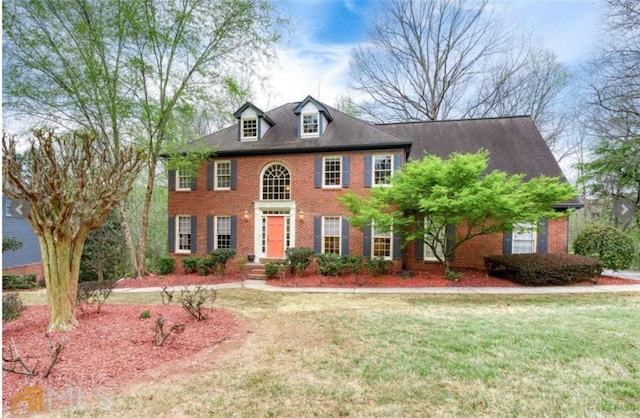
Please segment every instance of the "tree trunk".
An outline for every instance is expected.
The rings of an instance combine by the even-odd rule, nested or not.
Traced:
[[[155,184],[155,173],[157,164],[155,159],[151,158],[149,162],[149,170],[147,178],[147,183],[142,218],[140,238],[140,249],[138,261],[139,273],[142,275],[146,274],[146,244],[148,233],[149,215],[152,202],[153,192]]]
[[[67,331],[73,329],[78,323],[75,314],[80,260],[83,242],[74,244],[68,237],[56,237],[50,232],[46,232],[39,236],[42,258],[42,262],[49,304],[51,308],[51,316],[48,331]]]
[[[124,207],[124,202],[118,206],[118,211],[120,215],[120,219],[123,233],[125,239],[125,243],[129,251],[132,270],[135,278],[141,278],[140,270],[138,266],[136,250],[135,249],[131,235],[131,232],[127,221],[125,208]]]

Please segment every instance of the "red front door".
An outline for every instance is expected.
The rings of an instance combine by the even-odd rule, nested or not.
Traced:
[[[285,216],[267,216],[267,249],[266,258],[284,258],[285,225]]]

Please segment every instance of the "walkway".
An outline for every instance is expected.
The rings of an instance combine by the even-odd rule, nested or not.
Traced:
[[[214,285],[203,285],[202,287],[213,289],[224,289],[243,288],[273,292],[314,293],[371,294],[492,294],[560,294],[583,293],[615,293],[640,292],[640,274],[636,272],[623,272],[615,273],[607,272],[606,275],[628,278],[638,280],[638,284],[626,285],[563,286],[525,287],[434,287],[412,288],[336,288],[314,287],[285,287],[273,286],[262,280],[247,280],[243,282]],[[115,288],[114,292],[130,293],[143,292],[161,292],[162,288],[156,287],[154,288]],[[185,286],[185,288],[195,288],[195,286]]]

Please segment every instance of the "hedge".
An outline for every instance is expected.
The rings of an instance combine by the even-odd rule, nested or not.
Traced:
[[[35,274],[21,274],[17,275],[10,274],[2,276],[2,289],[6,290],[19,289],[31,289],[37,287],[37,279]]]

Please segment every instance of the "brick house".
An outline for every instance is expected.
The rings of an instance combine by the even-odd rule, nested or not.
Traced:
[[[418,159],[427,152],[446,158],[452,152],[475,152],[483,148],[490,151],[490,168],[534,176],[541,175],[562,176],[562,172],[531,119],[527,117],[517,117],[375,125],[347,115],[308,96],[302,102],[285,104],[266,113],[249,102],[235,112],[236,124],[204,137],[204,141],[215,149],[215,155],[200,167],[195,178],[183,172],[169,171],[168,222],[168,248],[180,269],[182,257],[204,254],[216,248],[235,248],[239,257],[254,256],[257,262],[283,259],[285,250],[291,247],[312,247],[316,253],[329,252],[392,259],[396,268],[425,269],[437,261],[422,243],[410,243],[403,251],[400,236],[371,227],[360,230],[349,225],[348,213],[336,199],[349,190],[366,196],[371,187],[381,187],[405,162]],[[475,238],[459,248],[453,266],[482,268],[484,255],[517,252],[568,252],[568,217],[550,221],[541,220],[536,230],[526,233],[509,232]],[[582,207],[579,201],[558,203],[557,211]]]

